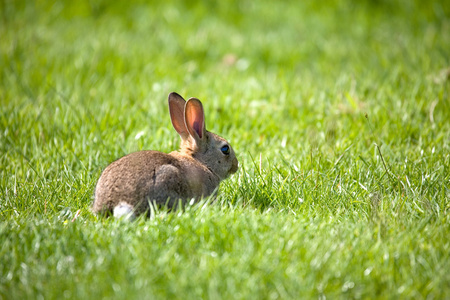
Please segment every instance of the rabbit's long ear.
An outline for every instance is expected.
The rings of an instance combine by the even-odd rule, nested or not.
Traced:
[[[200,146],[205,137],[206,133],[204,112],[202,104],[198,99],[194,98],[190,98],[186,103],[185,110],[185,121],[186,127],[190,134],[194,139],[197,143]]]
[[[171,121],[174,128],[176,130],[183,140],[187,139],[189,137],[189,133],[186,127],[184,117],[184,113],[186,102],[183,97],[176,93],[174,92],[169,94],[168,99],[169,109]]]

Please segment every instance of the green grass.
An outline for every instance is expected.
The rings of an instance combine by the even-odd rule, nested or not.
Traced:
[[[95,299],[204,298],[221,299],[378,298],[450,298],[450,6],[448,1],[284,1],[161,2],[153,3],[126,1],[84,1],[66,2],[2,0],[0,10],[0,299]],[[230,140],[240,160],[240,171],[222,183],[217,201],[211,204],[203,202],[173,213],[160,211],[152,218],[129,223],[95,217],[90,211],[95,184],[104,166],[119,157],[136,150],[153,149],[167,152],[178,148],[179,138],[170,124],[166,96],[172,91],[204,101],[207,128]]]

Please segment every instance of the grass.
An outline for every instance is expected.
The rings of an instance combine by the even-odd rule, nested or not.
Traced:
[[[78,1],[73,3],[42,1],[1,1],[0,54],[0,299],[188,298],[241,299],[356,298],[448,298],[450,294],[450,122],[450,9],[446,1],[330,1],[322,2],[228,1],[216,3],[196,1],[155,3],[115,1]],[[222,183],[216,203],[203,202],[173,213],[160,211],[152,218],[129,223],[95,217],[90,211],[96,181],[105,165],[127,153],[143,149],[153,149],[167,152],[177,148],[179,140],[169,121],[166,98],[171,91],[201,99],[205,107],[207,128],[229,139],[240,159],[240,171]]]

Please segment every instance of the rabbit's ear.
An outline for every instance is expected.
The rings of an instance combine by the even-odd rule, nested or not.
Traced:
[[[178,94],[174,92],[171,92],[168,97],[169,109],[171,121],[173,126],[183,140],[189,137],[189,133],[186,127],[184,117],[184,113],[186,101]]]
[[[205,121],[204,113],[202,104],[199,99],[194,98],[190,98],[186,103],[185,110],[185,123],[190,135],[194,138],[197,143],[200,143],[204,138],[206,134]]]

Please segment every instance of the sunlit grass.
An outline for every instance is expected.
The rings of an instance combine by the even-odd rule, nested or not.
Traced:
[[[449,7],[444,1],[422,4],[409,1],[315,2],[228,2],[144,3],[79,1],[71,3],[3,1],[1,5],[0,46],[0,299],[176,298],[271,299],[326,298],[447,298],[450,292],[449,224],[450,196]],[[217,200],[186,207],[176,212],[159,211],[151,218],[130,223],[95,217],[90,211],[95,184],[103,168],[118,157],[144,148],[170,152],[178,147],[179,138],[171,126],[167,106],[167,94],[173,91],[203,100],[207,129],[226,137],[236,150],[240,164],[240,171],[222,183]]]

